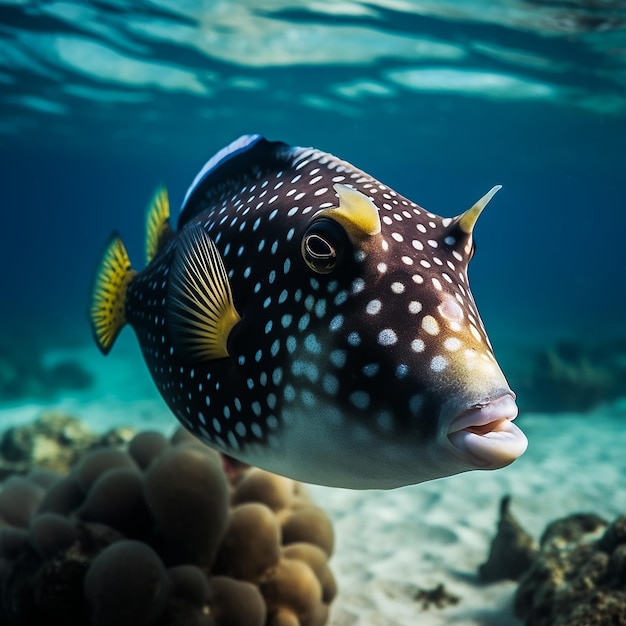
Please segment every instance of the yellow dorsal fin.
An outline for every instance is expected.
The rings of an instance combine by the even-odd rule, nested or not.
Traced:
[[[181,233],[177,241],[177,248],[172,266],[169,293],[169,309],[171,313],[172,331],[175,339],[190,358],[211,359],[228,357],[227,343],[229,334],[241,318],[234,307],[231,288],[223,261],[214,243],[200,225],[187,226]]]
[[[381,224],[378,210],[371,199],[361,192],[346,185],[335,183],[334,188],[339,198],[339,206],[316,212],[315,217],[326,216],[340,223],[346,230],[351,240],[355,243],[364,238],[375,235],[381,232]]]
[[[126,250],[120,237],[114,233],[107,244],[96,271],[91,292],[91,304],[89,316],[93,334],[99,348],[104,354],[108,353],[120,331],[126,323],[125,310],[125,303],[128,284],[137,273],[131,269],[131,264]]]
[[[150,203],[146,215],[146,262],[149,264],[155,257],[164,244],[169,239],[172,234],[169,220],[170,216],[169,202],[167,190],[163,185],[156,190]]]
[[[502,187],[501,185],[496,185],[471,207],[457,218],[458,220],[458,225],[463,232],[467,234],[471,234],[479,216],[487,204]]]

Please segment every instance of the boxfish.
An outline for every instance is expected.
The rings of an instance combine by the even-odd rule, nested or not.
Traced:
[[[527,439],[513,422],[518,412],[514,394],[498,364],[469,287],[467,269],[474,252],[473,230],[478,216],[500,187],[496,186],[459,216],[442,218],[426,210],[344,160],[314,148],[290,146],[255,135],[244,135],[215,154],[198,173],[185,195],[175,229],[171,222],[167,190],[159,187],[147,209],[146,267],[135,271],[119,234],[113,233],[104,250],[93,281],[89,317],[95,341],[105,355],[126,323],[134,329],[149,371],[163,399],[183,426],[206,444],[235,459],[305,482],[356,489],[389,489],[479,469],[504,468],[526,451]]]

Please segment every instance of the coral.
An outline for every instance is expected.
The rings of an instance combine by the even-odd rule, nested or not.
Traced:
[[[522,577],[515,599],[515,612],[529,626],[626,626],[626,517],[620,517],[611,524],[593,514],[579,514],[558,520],[547,527],[540,541],[540,550],[532,566]]]
[[[515,518],[510,512],[510,496],[506,496],[501,499],[500,512],[497,533],[492,543],[488,560],[480,566],[479,571],[480,578],[487,582],[509,579],[516,580],[529,568],[533,561],[537,551],[537,547],[535,541],[519,524]]]
[[[453,594],[448,591],[443,583],[440,583],[431,589],[418,589],[414,595],[414,599],[421,603],[422,610],[428,610],[433,604],[436,608],[441,609],[447,606],[456,604],[460,601],[460,597]]]
[[[21,476],[10,476],[0,487],[0,623],[7,626],[58,622],[68,626],[261,626],[267,625],[322,626],[328,620],[329,606],[336,594],[336,584],[328,565],[334,539],[331,524],[321,509],[312,504],[295,481],[229,461],[180,430],[169,440],[157,432],[139,432],[127,444],[107,445],[85,453],[65,475],[34,469]],[[10,440],[21,438],[14,431]]]
[[[30,424],[10,428],[4,432],[0,438],[0,479],[14,473],[25,473],[34,467],[50,470],[60,474],[68,473],[70,467],[87,451],[105,444],[115,445],[127,442],[135,434],[134,430],[127,428],[118,428],[101,435],[94,433],[78,418],[54,411],[43,412],[39,418]]]

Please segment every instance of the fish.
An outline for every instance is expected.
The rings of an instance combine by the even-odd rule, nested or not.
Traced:
[[[467,268],[475,249],[473,230],[479,215],[501,186],[497,186],[457,217],[438,217],[346,161],[312,147],[295,147],[252,134],[240,137],[211,157],[186,191],[174,230],[166,187],[158,188],[146,214],[146,268],[134,270],[119,233],[112,233],[98,265],[92,287],[89,317],[97,347],[107,355],[123,326],[132,326],[157,389],[180,423],[203,442],[230,457],[303,482],[355,489],[391,489],[475,470],[501,469],[525,452],[528,440],[513,421],[519,412],[514,395],[496,359],[469,287]]]

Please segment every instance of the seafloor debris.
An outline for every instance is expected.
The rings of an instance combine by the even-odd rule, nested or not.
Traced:
[[[445,587],[443,583],[440,583],[431,589],[418,589],[414,596],[414,600],[421,603],[422,610],[427,610],[434,606],[439,609],[441,609],[447,606],[456,604],[460,601],[460,597],[449,592]]]
[[[139,432],[126,447],[104,446],[92,451],[77,462],[66,476],[38,469],[7,479],[0,488],[0,622],[5,626],[58,622],[68,626],[320,626],[326,623],[330,604],[336,593],[336,583],[327,563],[333,549],[333,531],[327,516],[306,497],[299,483],[256,469],[240,468],[228,478],[219,455],[180,430],[170,441],[157,432]]]
[[[500,512],[497,533],[492,543],[488,560],[479,567],[479,574],[482,580],[489,582],[508,579],[517,580],[530,567],[537,552],[537,546],[534,540],[520,525],[510,511],[510,496],[506,496],[501,499]]]
[[[593,514],[579,514],[570,516],[552,523],[547,528],[540,542],[540,550],[532,566],[522,577],[515,599],[515,613],[529,626],[626,626],[626,517],[619,517],[611,524]]]
[[[77,418],[60,412],[50,411],[45,412],[34,421],[26,425],[12,427],[5,431],[0,438],[0,480],[11,474],[25,473],[35,467],[65,474],[75,462],[89,450],[106,444],[117,445],[129,441],[136,431],[130,428],[119,428],[109,431],[103,435],[91,431],[84,422]]]

